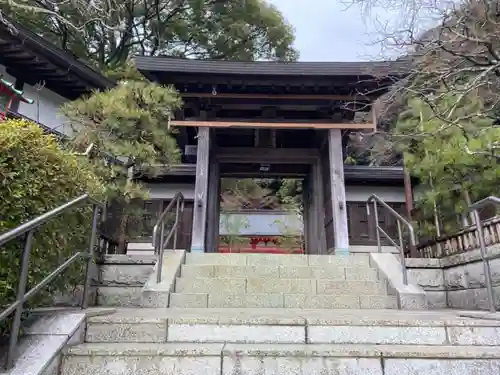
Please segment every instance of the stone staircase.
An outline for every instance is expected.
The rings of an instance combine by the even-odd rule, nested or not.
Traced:
[[[115,314],[87,318],[85,342],[68,348],[61,362],[60,375],[305,375],[495,375],[500,373],[500,321],[461,318],[450,311],[352,310],[262,309],[177,309],[118,309]]]
[[[397,297],[388,295],[386,281],[379,278],[378,271],[370,266],[370,260],[367,254],[352,256],[323,256],[243,254],[186,254],[186,261],[181,267],[180,276],[176,280],[174,292],[170,297],[170,308],[293,308],[342,309],[397,308]]]
[[[153,287],[146,285],[156,277],[152,273],[143,288],[150,297],[104,298],[117,307],[96,307],[83,312],[78,309],[43,318],[33,328],[23,331],[31,334],[31,347],[22,354],[14,369],[5,375],[487,375],[500,374],[500,315],[476,313],[474,319],[454,310],[397,310],[395,297],[386,294],[391,283],[384,279],[390,273],[371,255],[323,256],[241,254],[185,254],[179,251],[166,254],[162,282]],[[132,289],[133,293],[146,279],[145,269],[153,270],[150,265],[139,266],[129,258],[126,264],[101,270],[102,282],[106,281],[106,296],[127,295],[123,290]],[[384,265],[394,271],[399,262]],[[155,307],[145,307],[144,302],[153,303]]]

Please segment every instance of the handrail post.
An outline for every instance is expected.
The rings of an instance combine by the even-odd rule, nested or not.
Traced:
[[[6,368],[7,370],[12,368],[14,364],[14,355],[18,339],[24,303],[24,298],[28,276],[29,262],[30,254],[33,240],[34,230],[31,230],[26,234],[24,247],[22,256],[20,273],[16,301],[18,304],[13,318],[10,337],[8,350],[6,360]]]
[[[163,263],[164,243],[164,235],[165,225],[163,221],[162,221],[161,225],[160,236],[159,245],[158,258],[157,265],[156,282],[159,283],[161,282],[162,270]]]
[[[401,223],[398,219],[397,221],[398,237],[399,237],[400,251],[401,262],[403,274],[403,281],[404,285],[408,285],[408,277],[405,258],[404,249],[404,245],[402,232]]]
[[[175,224],[174,232],[173,245],[173,249],[175,250],[177,246],[178,225],[179,215],[180,203],[180,199],[178,197],[176,204],[176,212],[175,221],[174,226]]]
[[[92,276],[92,272],[91,272],[94,260],[94,252],[96,241],[96,237],[97,229],[99,218],[99,208],[95,203],[93,206],[92,223],[90,241],[87,256],[86,268],[85,273],[85,280],[81,308],[84,309],[88,308],[89,291],[90,291]]]
[[[473,209],[473,216],[476,227],[477,232],[480,246],[480,254],[482,259],[484,271],[486,288],[489,304],[489,308],[490,312],[495,313],[496,311],[493,288],[492,285],[492,279],[490,266],[486,254],[486,245],[485,241],[484,236],[483,226],[477,209]]]
[[[376,200],[373,200],[374,215],[375,223],[376,238],[377,242],[378,252],[381,253],[382,251],[380,234],[379,229],[379,225],[378,208]]]

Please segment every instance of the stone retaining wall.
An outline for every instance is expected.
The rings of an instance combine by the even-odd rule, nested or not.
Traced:
[[[488,304],[483,266],[479,248],[471,251],[438,259],[421,258],[417,259],[407,259],[407,264],[410,280],[421,286],[426,292],[430,307],[439,308],[446,307],[471,310],[488,308]],[[500,309],[500,258],[489,261],[490,265],[494,288],[496,309]],[[488,255],[491,256],[500,253],[500,244],[488,247]]]

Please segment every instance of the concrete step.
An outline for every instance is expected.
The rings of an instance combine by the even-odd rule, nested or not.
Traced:
[[[217,278],[245,278],[250,277],[273,278],[327,279],[345,280],[352,281],[375,281],[379,280],[378,273],[375,269],[364,267],[323,266],[246,266],[224,265],[183,265],[181,271],[181,277],[188,278],[208,277]]]
[[[223,312],[211,309],[208,313],[194,313],[188,309],[184,310],[174,310],[152,309],[149,314],[116,314],[89,318],[86,334],[86,342],[127,342],[150,343],[179,342],[210,343],[246,343],[321,344],[422,345],[493,346],[500,346],[500,322],[466,319],[438,319],[434,317],[416,316],[395,313],[388,311],[374,313],[369,310],[363,315],[351,315],[333,310],[320,312],[316,311],[297,313],[272,314],[268,311],[260,313],[242,310]]]
[[[295,294],[328,295],[385,295],[387,291],[385,282],[379,281],[353,281],[322,279],[297,279],[241,278],[189,278],[179,277],[174,288],[177,293],[212,293],[216,292],[236,294],[273,293]]]
[[[191,265],[222,265],[245,266],[269,266],[273,265],[288,266],[323,266],[360,267],[370,267],[369,254],[359,254],[346,256],[336,255],[308,255],[286,254],[225,254],[203,253],[188,253],[186,256],[186,264]]]
[[[241,294],[225,293],[216,290],[212,293],[172,293],[170,296],[170,307],[177,308],[273,308],[302,308],[325,309],[393,308],[397,308],[397,298],[392,296],[380,295],[364,295],[360,296],[346,295],[322,295],[300,294],[266,293]]]
[[[284,375],[297,374],[320,375],[324,374],[341,375],[476,375],[497,375],[500,371],[500,351],[498,347],[399,345],[344,345],[318,344],[314,345],[294,344],[193,344],[170,343],[162,344],[127,343],[103,344],[85,344],[71,347],[62,360],[60,375],[109,375],[113,374],[130,375],[222,375]]]

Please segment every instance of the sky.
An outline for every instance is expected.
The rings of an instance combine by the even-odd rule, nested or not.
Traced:
[[[385,4],[387,8],[373,8],[369,16],[363,14],[362,10],[359,6],[353,5],[348,6],[350,0],[267,0],[280,10],[288,22],[294,26],[296,39],[295,47],[300,51],[300,61],[352,61],[385,60],[400,56],[404,51],[381,41],[387,33],[380,32],[384,29],[393,30],[410,28],[418,33],[437,24],[441,18],[443,10],[454,4],[458,0],[422,0],[405,2],[391,1],[384,2],[370,1],[371,4]],[[393,4],[400,4],[400,8]],[[392,6],[391,10],[386,9]],[[412,20],[417,20],[414,24]]]
[[[267,0],[277,7],[294,27],[296,36],[295,47],[300,51],[300,61],[351,61],[374,60],[381,58],[381,47],[380,43],[373,44],[378,38],[376,25],[369,25],[358,6],[348,7],[340,1],[336,0]]]

